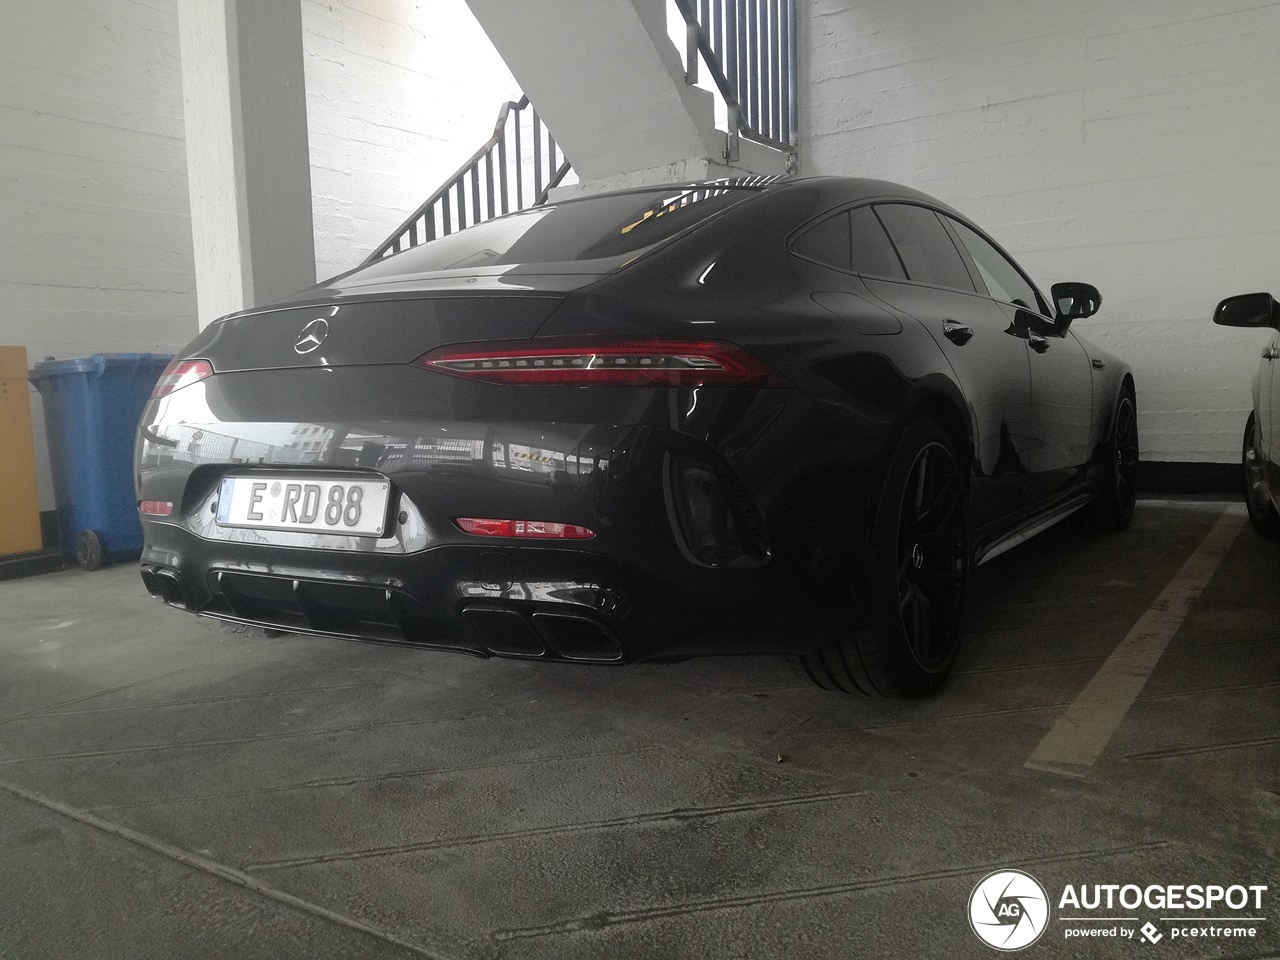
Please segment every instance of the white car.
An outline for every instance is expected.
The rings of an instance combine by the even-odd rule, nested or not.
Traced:
[[[1242,455],[1245,478],[1245,496],[1250,519],[1257,530],[1267,536],[1280,539],[1280,511],[1276,508],[1280,498],[1280,406],[1280,371],[1274,362],[1280,357],[1280,306],[1269,292],[1233,296],[1220,302],[1214,313],[1214,322],[1223,326],[1268,328],[1273,331],[1261,359],[1252,387],[1254,408],[1247,421],[1243,441]]]

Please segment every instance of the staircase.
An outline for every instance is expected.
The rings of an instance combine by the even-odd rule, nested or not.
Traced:
[[[685,79],[690,85],[698,82],[700,64],[704,64],[727,111],[728,136],[724,156],[730,162],[737,161],[741,136],[794,155],[797,72],[795,0],[672,0],[686,26]]]
[[[712,81],[719,108],[727,119],[722,161],[738,163],[742,138],[787,154],[787,170],[794,169],[796,99],[796,0],[670,0],[685,27],[684,84],[697,85],[703,68]],[[570,183],[575,174],[570,162],[526,95],[501,106],[491,137],[363,262],[370,263],[491,218],[545,203],[552,188]]]
[[[363,262],[369,263],[486,220],[545,202],[550,190],[564,182],[572,167],[525,95],[517,101],[508,101],[501,106],[491,137]]]

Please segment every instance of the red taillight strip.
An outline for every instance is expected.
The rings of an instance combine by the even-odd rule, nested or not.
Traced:
[[[163,397],[177,390],[190,385],[213,375],[214,371],[210,363],[204,360],[182,360],[174,359],[166,368],[156,383],[151,395],[152,399]]]
[[[575,540],[591,539],[596,535],[592,530],[578,525],[552,522],[525,520],[466,518],[457,518],[456,523],[466,533],[478,536],[533,539],[552,539]]]
[[[601,339],[586,338],[570,340],[548,340],[462,344],[437,348],[414,362],[423,367],[455,376],[501,384],[544,384],[640,386],[646,385],[779,387],[788,385],[774,370],[740,347],[722,342],[669,340]]]
[[[174,504],[168,501],[148,500],[144,500],[139,503],[139,512],[147,516],[166,517],[172,515]]]

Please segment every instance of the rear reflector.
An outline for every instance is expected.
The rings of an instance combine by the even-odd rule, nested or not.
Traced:
[[[645,386],[662,385],[691,387],[704,386],[780,387],[789,386],[783,378],[762,361],[741,348],[728,343],[699,341],[580,338],[571,340],[541,340],[462,344],[437,348],[414,362],[421,367],[456,376],[498,384]]]
[[[592,530],[579,525],[539,521],[521,520],[466,518],[457,518],[456,523],[466,533],[478,536],[513,538],[578,540],[594,538],[595,534]]]
[[[171,515],[173,511],[173,503],[168,501],[148,500],[144,500],[139,503],[139,512],[148,516],[166,517]]]
[[[210,363],[204,360],[178,360],[174,359],[167,367],[157,382],[152,393],[152,399],[163,397],[177,390],[213,375],[214,371]]]

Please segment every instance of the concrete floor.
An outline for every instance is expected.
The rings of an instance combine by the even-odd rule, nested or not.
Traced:
[[[1224,505],[1142,503],[1131,531],[1105,539],[1062,527],[982,568],[967,650],[945,693],[929,702],[878,702],[822,694],[770,657],[619,669],[541,666],[299,637],[259,640],[224,636],[147,598],[132,566],[0,583],[0,956],[7,958],[345,957],[528,958],[707,958],[994,957],[969,929],[966,905],[976,882],[993,869],[1022,867],[1054,897],[1066,883],[1241,883],[1271,885],[1253,940],[1066,940],[1058,911],[1028,956],[1269,956],[1280,950],[1280,547],[1243,528],[1183,620],[1164,598],[1155,617],[1177,632],[1095,764],[1068,775],[1026,767],[1034,751],[1223,515]]]

